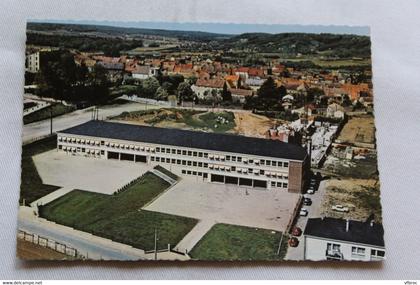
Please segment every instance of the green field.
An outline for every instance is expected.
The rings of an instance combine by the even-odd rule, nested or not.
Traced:
[[[112,118],[111,119],[143,122],[152,126],[167,127],[175,127],[177,123],[181,129],[187,127],[193,129],[210,130],[210,131],[222,133],[230,131],[236,126],[234,119],[235,118],[234,113],[225,111],[221,112],[209,112],[193,110],[166,108],[160,108],[162,109],[147,110],[128,112],[124,112],[119,115]]]
[[[50,106],[34,112],[27,115],[23,117],[23,120],[24,124],[28,124],[34,122],[43,120],[48,119],[51,117],[51,111],[52,113],[52,117],[56,117],[73,111],[75,110],[75,108],[70,106],[66,106],[62,104],[54,104]]]
[[[22,167],[21,178],[20,197],[19,201],[21,202],[25,201],[26,204],[30,203],[60,188],[61,187],[43,184],[33,161],[32,156],[54,149],[56,146],[56,136],[52,136],[47,138],[46,138],[24,146],[22,148],[22,152],[21,169]]]
[[[154,249],[154,232],[156,227],[158,233],[158,248],[162,249],[166,248],[168,244],[175,245],[194,227],[197,221],[193,219],[160,213],[142,210],[141,207],[158,195],[169,186],[167,182],[150,173],[146,174],[125,190],[115,195],[108,195],[78,190],[73,191],[54,201],[40,208],[40,216],[52,221],[119,242],[146,250]]]
[[[287,248],[287,237],[283,239],[280,255],[276,255],[281,236],[280,232],[262,229],[224,224],[215,224],[210,230],[198,243],[189,254],[193,259],[202,260],[282,260],[285,255]]]

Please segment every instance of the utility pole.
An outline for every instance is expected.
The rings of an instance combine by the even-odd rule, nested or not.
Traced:
[[[53,131],[53,117],[52,110],[53,102],[50,106],[50,135],[52,135]]]
[[[157,260],[157,228],[155,228],[154,241],[154,259]]]

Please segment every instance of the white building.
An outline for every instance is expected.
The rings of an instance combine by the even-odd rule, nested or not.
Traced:
[[[132,161],[136,163],[159,164],[167,165],[175,174],[200,176],[204,180],[209,182],[222,183],[262,188],[286,190],[290,192],[302,192],[305,178],[309,169],[309,159],[305,149],[297,145],[289,144],[277,141],[233,135],[199,132],[176,129],[170,129],[100,121],[91,121],[72,128],[58,132],[57,139],[58,150],[69,154],[95,158],[125,160]]]
[[[374,223],[373,217],[364,222],[331,218],[316,218],[308,220],[304,233],[304,259],[313,261],[328,260],[370,261],[379,261],[385,259],[385,252],[383,235],[384,233],[382,224]]]
[[[27,71],[33,73],[37,73],[40,69],[40,52],[37,52],[27,55],[26,62]]]
[[[136,79],[146,79],[157,75],[159,70],[159,68],[156,68],[148,66],[137,66],[135,70],[132,73],[132,77]]]

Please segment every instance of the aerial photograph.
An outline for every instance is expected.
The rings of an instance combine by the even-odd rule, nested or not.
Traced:
[[[26,35],[25,83],[23,97],[22,165],[16,255],[25,260],[135,260],[274,261],[381,261],[386,259],[377,156],[369,28],[359,27],[163,23],[28,21]]]

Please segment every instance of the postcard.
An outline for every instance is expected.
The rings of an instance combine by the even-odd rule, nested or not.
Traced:
[[[17,238],[17,256],[29,260],[108,260],[303,261],[382,261],[386,258],[382,221],[375,132],[370,38],[369,27],[301,26],[297,32],[283,25],[242,25],[230,30],[231,24],[182,24],[183,30],[173,28],[170,23],[161,23],[160,28],[152,28],[142,21],[137,24],[96,22],[30,21],[27,25],[27,35],[23,116],[22,169]]]

